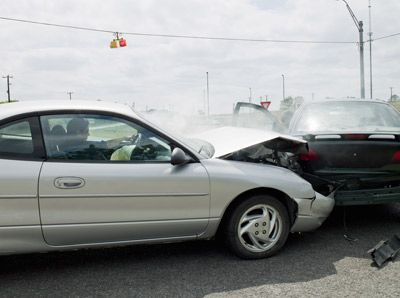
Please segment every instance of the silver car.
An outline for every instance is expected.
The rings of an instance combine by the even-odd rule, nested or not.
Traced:
[[[273,255],[284,245],[289,233],[313,230],[322,224],[333,208],[334,201],[315,192],[310,184],[283,164],[246,162],[235,157],[238,152],[247,152],[248,157],[263,152],[265,159],[275,160],[285,152],[292,155],[305,148],[306,142],[295,138],[251,130],[236,130],[235,138],[229,137],[230,129],[224,128],[203,135],[209,142],[199,139],[181,140],[156,127],[126,106],[101,102],[55,102],[25,102],[0,105],[0,254],[26,253],[142,243],[152,243],[214,238],[217,233],[223,237],[231,250],[241,258],[261,258]]]

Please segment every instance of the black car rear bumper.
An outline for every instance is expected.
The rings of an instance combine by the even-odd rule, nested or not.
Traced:
[[[376,204],[380,204],[396,202],[400,202],[400,186],[395,187],[390,187],[375,189],[348,190],[337,190],[334,197],[336,205],[344,206],[355,205]]]

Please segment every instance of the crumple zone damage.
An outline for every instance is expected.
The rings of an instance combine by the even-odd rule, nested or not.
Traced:
[[[201,135],[195,136],[212,144],[215,148],[215,153],[213,157],[228,160],[267,164],[273,165],[286,168],[296,173],[311,184],[316,192],[318,192],[325,196],[331,196],[340,184],[327,179],[321,178],[303,171],[298,161],[299,154],[308,153],[308,146],[306,141],[296,138],[273,132],[268,132],[254,129],[230,127],[224,127],[202,133]]]
[[[314,175],[304,172],[298,162],[298,153],[302,153],[304,149],[294,145],[290,146],[281,140],[279,139],[275,139],[246,148],[220,157],[221,159],[240,161],[258,163],[275,165],[276,166],[284,167],[296,173],[311,184],[315,190],[325,196],[331,195],[340,185],[340,184],[330,180],[318,177]]]

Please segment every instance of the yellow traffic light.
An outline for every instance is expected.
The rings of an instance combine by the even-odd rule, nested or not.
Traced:
[[[110,48],[117,48],[118,47],[116,39],[113,39],[110,43]]]

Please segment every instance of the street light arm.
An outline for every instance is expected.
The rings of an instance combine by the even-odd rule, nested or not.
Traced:
[[[363,30],[363,22],[358,20],[354,14],[347,1],[346,0],[342,0],[345,4],[358,30],[359,34],[359,43],[360,63],[360,80],[361,98],[364,99],[365,97],[365,88],[364,83],[365,85],[364,78],[364,51]]]
[[[348,10],[358,30],[362,29],[360,27],[360,26],[359,22],[354,13],[350,7],[346,0],[341,0],[345,3]]]

